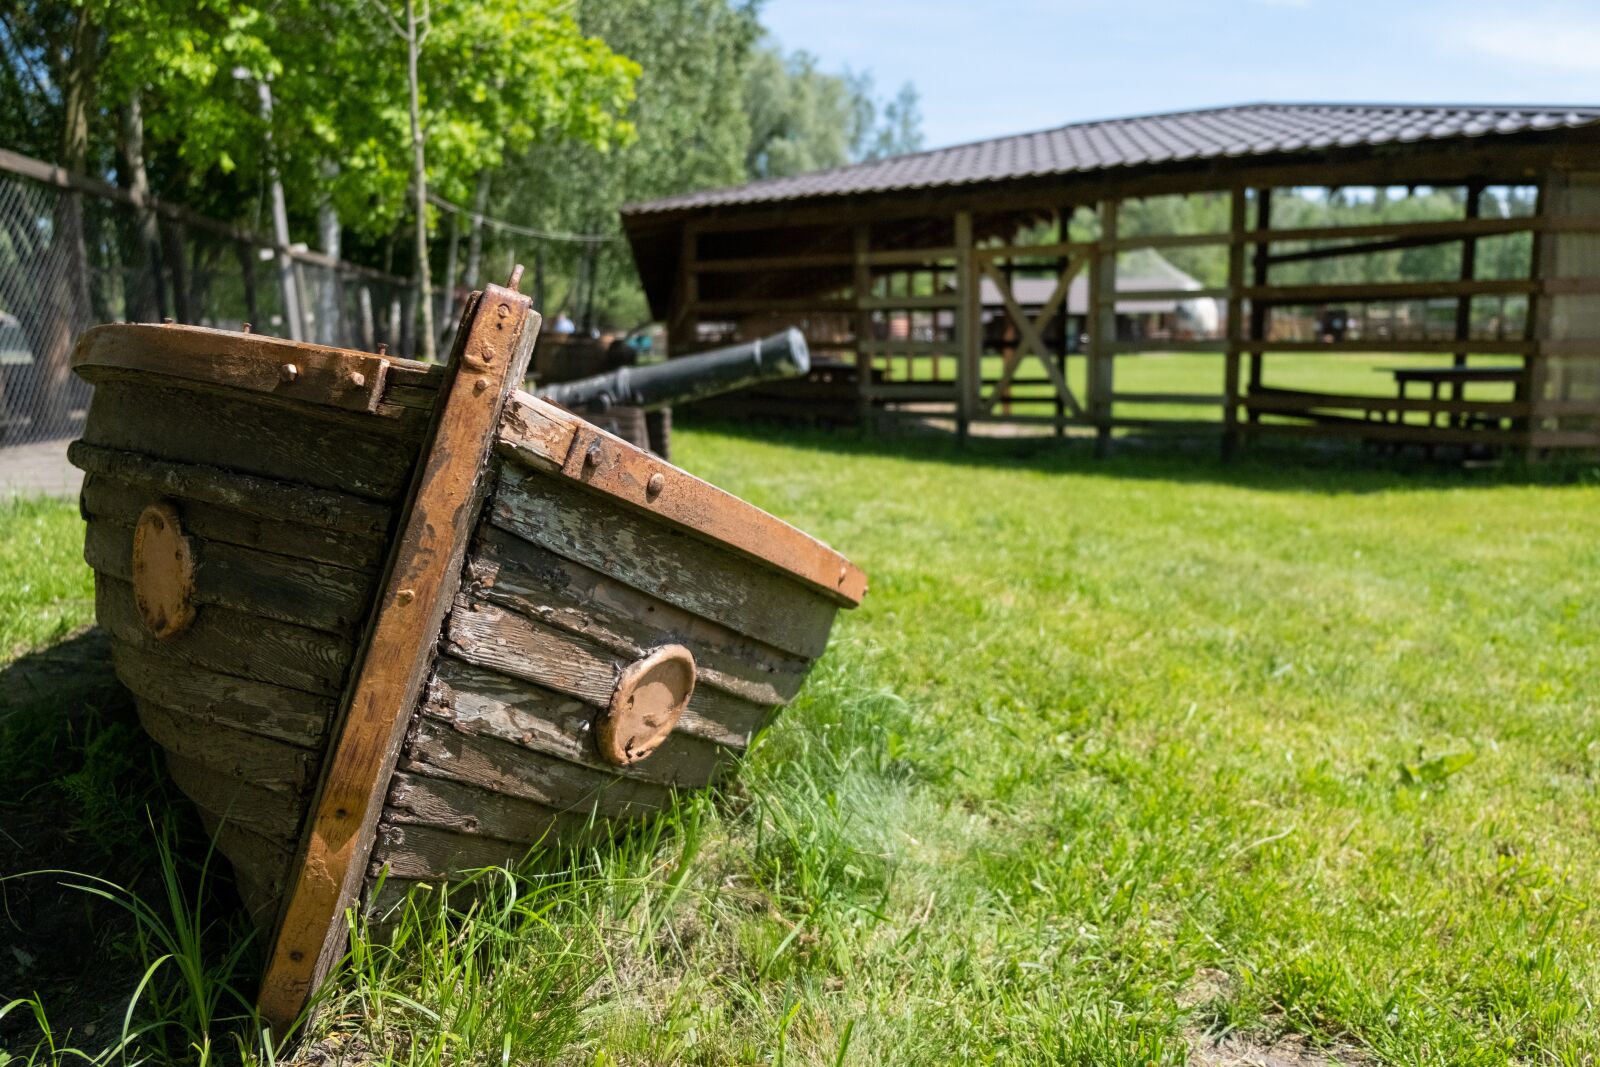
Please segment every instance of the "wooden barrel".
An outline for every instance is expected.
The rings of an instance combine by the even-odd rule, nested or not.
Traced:
[[[176,783],[200,808],[273,950],[260,997],[264,1017],[284,1031],[341,953],[348,906],[382,907],[415,882],[520,859],[532,848],[648,816],[678,791],[713,784],[797,688],[826,643],[834,615],[864,595],[865,576],[826,545],[572,414],[517,390],[539,323],[525,296],[493,285],[467,307],[448,368],[186,326],[100,326],[80,339],[74,364],[96,388],[84,437],[70,452],[85,474],[86,557],[96,573],[97,612],[147,730],[163,748]]]

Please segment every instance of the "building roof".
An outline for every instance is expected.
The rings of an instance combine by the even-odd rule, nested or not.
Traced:
[[[1313,152],[1341,147],[1374,146],[1519,134],[1600,125],[1600,106],[1396,105],[1364,104],[1283,104],[1263,103],[1071,124],[1050,130],[997,138],[732,187],[678,195],[625,207],[624,215],[637,216],[690,209],[946,187],[1157,164]]]

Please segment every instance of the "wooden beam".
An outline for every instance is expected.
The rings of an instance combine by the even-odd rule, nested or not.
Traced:
[[[1540,227],[1539,221],[1531,216],[1521,217],[1379,222],[1367,224],[1274,229],[1268,225],[1258,225],[1243,236],[1250,243],[1272,243],[1388,237],[1437,236],[1448,238],[1458,238],[1470,235],[1481,236],[1530,231]]]
[[[1167,234],[1120,237],[1108,246],[1117,252],[1149,248],[1157,249],[1199,247],[1230,243],[1235,237],[1229,232],[1196,234]]]
[[[851,266],[855,260],[851,253],[808,253],[803,254],[743,257],[705,260],[695,260],[689,267],[696,274],[719,273],[743,273],[763,271],[778,271]]]
[[[1253,393],[1262,387],[1264,369],[1264,352],[1260,345],[1267,335],[1268,308],[1260,301],[1250,301],[1249,344],[1248,386],[1245,393]],[[1255,232],[1259,233],[1271,230],[1272,190],[1270,186],[1256,187],[1256,205]],[[1266,244],[1257,242],[1252,251],[1251,269],[1253,285],[1259,288],[1268,285],[1270,265],[1265,258],[1269,250]],[[1256,413],[1246,409],[1252,427],[1258,420]],[[1246,289],[1240,288],[1235,291],[1236,298],[1245,299]],[[1248,232],[1243,239],[1249,240]]]
[[[283,1037],[343,952],[347,927],[343,914],[359,895],[388,786],[411,713],[436,646],[443,617],[455,593],[468,540],[476,523],[486,486],[483,472],[507,397],[523,381],[540,322],[528,296],[490,285],[476,300],[458,332],[451,360],[451,371],[391,555],[372,624],[339,717],[261,985],[258,1004],[262,1017]]]
[[[860,302],[860,307],[875,310],[948,309],[956,309],[959,305],[959,295],[951,294],[885,296],[881,297],[869,297]]]
[[[1454,297],[1468,295],[1523,294],[1535,292],[1537,284],[1526,279],[1494,279],[1495,280],[1378,283],[1348,283],[1317,285],[1253,286],[1244,290],[1244,297],[1263,305],[1357,301],[1410,300]]]
[[[872,376],[872,353],[870,348],[872,329],[872,316],[867,304],[872,295],[873,279],[868,259],[870,252],[870,224],[857,223],[853,232],[853,294],[856,304],[855,319],[853,328],[857,344],[856,361],[858,396],[857,407],[859,421],[866,432],[871,432],[872,407],[871,396]]]
[[[1224,375],[1223,416],[1224,429],[1223,459],[1230,459],[1237,449],[1241,360],[1242,354],[1244,302],[1243,297],[1246,246],[1243,237],[1245,231],[1248,202],[1245,188],[1241,186],[1232,189],[1230,197],[1230,239],[1228,247],[1228,262]]]
[[[1096,428],[1096,454],[1103,456],[1109,448],[1111,437],[1111,405],[1109,400],[1114,388],[1114,354],[1110,346],[1116,342],[1116,319],[1114,302],[1106,297],[1116,292],[1117,278],[1118,200],[1108,198],[1099,205],[1101,232],[1091,261],[1089,287],[1090,350],[1087,371],[1087,415]]]
[[[1198,394],[1147,392],[1134,392],[1132,393],[1112,393],[1110,399],[1112,403],[1128,403],[1206,406],[1217,406],[1225,403],[1227,398],[1222,394]]]
[[[856,309],[854,300],[847,298],[780,298],[776,297],[764,298],[757,297],[700,301],[691,305],[691,310],[697,315],[705,316],[792,312],[829,313],[852,312]]]
[[[979,414],[979,391],[982,374],[981,361],[981,298],[977,264],[973,256],[973,239],[972,216],[970,211],[958,211],[954,220],[957,292],[960,299],[957,315],[957,331],[960,341],[960,354],[958,364],[959,401],[958,410],[958,427],[961,437],[965,439],[968,423]]]
[[[1294,252],[1272,254],[1267,257],[1270,264],[1278,264],[1322,260],[1357,255],[1363,255],[1459,242],[1474,243],[1476,234],[1446,233],[1441,234],[1425,234],[1334,246],[1325,246]]]
[[[953,246],[934,246],[922,249],[875,250],[868,253],[868,261],[871,266],[909,265],[914,266],[954,260],[958,251]]]

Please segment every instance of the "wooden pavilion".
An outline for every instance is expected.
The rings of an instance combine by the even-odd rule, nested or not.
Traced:
[[[819,357],[812,379],[742,398],[734,410],[846,421],[946,418],[962,429],[994,420],[1092,432],[1103,445],[1121,428],[1219,431],[1227,449],[1253,434],[1341,435],[1388,442],[1509,448],[1527,453],[1600,448],[1600,108],[1260,104],[1080,124],[632,205],[622,217],[654,313],[667,322],[673,353],[799,325]],[[1275,205],[1341,190],[1384,191],[1396,187],[1450,191],[1452,216],[1307,226],[1275,217]],[[1401,361],[1429,352],[1437,366],[1395,366],[1392,392],[1271,383],[1273,356],[1336,358],[1376,353]],[[1128,289],[1130,257],[1208,247],[1224,268],[1207,288]],[[1204,391],[1118,389],[1119,366],[1155,354],[1210,356],[1220,380]],[[1224,311],[1191,332],[1118,330],[1119,308],[1133,302],[1213,302]],[[1172,232],[1130,223],[1135,206],[1158,198],[1199,196],[1225,203],[1206,232]],[[1453,249],[1448,276],[1394,279],[1358,269],[1392,254],[1438,245]],[[1479,251],[1493,242],[1521,241],[1517,269],[1485,271]],[[1488,190],[1526,190],[1529,210],[1510,211]],[[1343,264],[1334,281],[1307,280],[1307,265]],[[1069,313],[1069,293],[1086,278],[1086,313]]]

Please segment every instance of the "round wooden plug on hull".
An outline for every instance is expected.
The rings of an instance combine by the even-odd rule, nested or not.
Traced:
[[[196,614],[193,546],[184,534],[176,508],[166,502],[147,506],[139,517],[134,531],[131,562],[134,593],[139,614],[150,633],[158,639],[167,639],[185,631],[192,625]]]
[[[691,651],[680,645],[666,645],[631,663],[621,672],[608,707],[599,718],[597,740],[602,757],[617,766],[629,766],[647,759],[668,737],[688,704],[694,689],[696,671]]]

